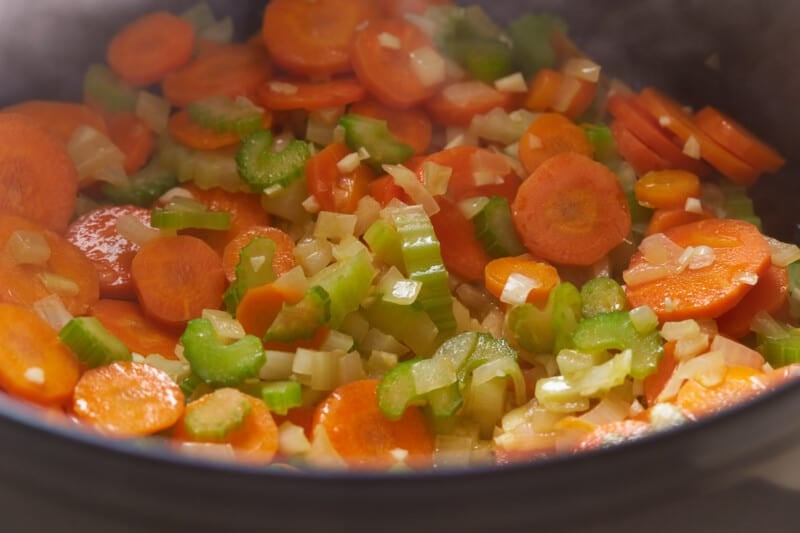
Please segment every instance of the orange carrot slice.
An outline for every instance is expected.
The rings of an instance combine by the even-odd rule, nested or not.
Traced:
[[[180,332],[176,329],[170,328],[147,317],[137,302],[107,299],[101,299],[92,305],[89,310],[89,314],[97,318],[110,332],[124,343],[130,351],[143,355],[158,354],[168,359],[177,359],[175,349],[179,342]]]
[[[717,318],[717,325],[720,333],[731,338],[738,339],[747,335],[750,331],[750,324],[757,313],[762,312],[772,315],[776,314],[786,305],[789,289],[789,280],[786,268],[771,265],[759,279],[757,284],[748,292],[736,306]]]
[[[592,146],[583,129],[575,124],[563,115],[555,113],[546,113],[537,117],[522,136],[519,143],[519,155],[520,161],[527,172],[532,173],[546,160],[556,155],[564,153],[577,153],[591,158],[593,151]]]
[[[432,136],[432,124],[430,119],[424,111],[417,109],[411,109],[400,111],[387,107],[373,100],[363,100],[350,105],[349,112],[355,114],[386,121],[390,132],[402,142],[410,145],[416,154],[425,154],[430,144]]]
[[[109,128],[104,117],[89,107],[81,104],[55,101],[32,100],[5,107],[4,112],[22,115],[27,117],[54,136],[66,146],[70,141],[76,129],[81,126],[87,126],[93,128],[103,134],[109,136]]]
[[[456,204],[446,198],[438,197],[437,201],[441,210],[430,217],[436,235],[440,243],[441,255],[447,270],[467,281],[478,282],[483,280],[484,269],[491,259],[478,239],[475,234],[475,228],[471,221],[467,219]]]
[[[499,108],[510,111],[518,107],[516,95],[506,92],[502,92],[487,84],[479,81],[461,81],[452,83],[445,87],[425,103],[425,108],[435,122],[448,126],[461,127],[467,127],[476,115],[485,114],[495,108]]]
[[[266,83],[258,90],[258,101],[266,108],[272,110],[316,110],[344,106],[363,99],[366,95],[366,90],[355,78],[340,78],[335,80],[316,82],[307,82],[292,80],[274,80]]]
[[[294,254],[295,243],[289,235],[277,228],[265,226],[254,226],[241,232],[225,246],[222,257],[226,278],[231,282],[236,278],[235,270],[240,258],[240,251],[256,237],[263,237],[271,240],[277,244],[272,262],[273,271],[277,277],[295,267],[297,263]]]
[[[499,299],[511,274],[519,274],[536,282],[536,287],[531,290],[527,298],[527,303],[541,304],[546,302],[551,291],[560,281],[558,271],[550,264],[535,260],[528,256],[496,258],[485,266],[485,283],[488,291]]]
[[[634,191],[637,201],[644,206],[652,208],[679,208],[685,206],[687,199],[700,197],[701,186],[699,177],[687,171],[679,170],[663,170],[650,172],[641,177],[635,184]]]

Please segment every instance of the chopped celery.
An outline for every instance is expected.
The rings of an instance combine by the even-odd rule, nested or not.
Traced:
[[[194,26],[196,31],[199,31],[215,23],[216,22],[216,18],[210,6],[207,2],[199,2],[181,13],[179,16]]]
[[[468,38],[466,39],[458,39],[447,43],[444,47],[445,54],[465,68],[474,79],[488,83],[492,83],[496,80],[512,73],[513,65],[512,50],[507,44],[499,40]]]
[[[262,398],[271,411],[279,415],[286,415],[291,408],[302,406],[302,387],[298,382],[290,381],[279,381],[265,384],[261,387]]]
[[[422,282],[422,287],[416,302],[429,314],[441,333],[446,333],[455,329],[456,323],[453,311],[453,302],[449,287],[449,277],[442,260],[440,245],[429,218],[419,205],[397,210],[391,215],[402,241],[402,252],[405,271],[410,280]]]
[[[364,310],[364,315],[371,325],[390,335],[407,346],[415,353],[419,355],[430,355],[434,350],[438,333],[438,329],[431,319],[429,315],[415,305],[407,306],[392,303],[379,299],[369,304]]]
[[[527,303],[512,307],[507,314],[508,327],[515,342],[524,349],[531,352],[541,354],[552,352],[554,333],[551,326],[553,301],[551,297],[545,307],[541,309],[533,304]]]
[[[800,318],[800,260],[787,265],[787,269],[789,280],[789,308],[790,316],[795,319]]]
[[[212,24],[200,30],[197,34],[198,38],[219,43],[229,43],[233,41],[234,33],[234,24],[233,20],[229,15],[216,21]]]
[[[111,202],[118,205],[135,205],[148,208],[167,191],[179,184],[175,173],[162,167],[158,163],[154,162],[130,176],[127,185],[116,185],[107,183],[102,186],[102,194]]]
[[[273,152],[272,148],[274,141],[272,134],[269,130],[257,130],[242,139],[241,146],[236,156],[237,167],[241,177],[250,187],[252,191],[260,193],[267,189],[277,186],[285,187],[303,178],[307,159],[312,155],[308,143],[302,141],[292,140],[281,152]]]
[[[609,313],[602,313],[581,321],[573,335],[573,340],[576,350],[594,353],[609,350],[632,350],[631,375],[637,379],[643,379],[655,371],[664,352],[662,339],[656,330],[643,335],[637,331],[627,311],[618,311]]]
[[[420,359],[416,358],[398,364],[391,370],[387,372],[379,384],[377,389],[378,405],[384,416],[390,420],[399,420],[407,408],[414,403],[419,403],[421,398],[416,391],[412,370],[413,365]]]
[[[653,210],[641,205],[636,198],[633,190],[631,190],[626,192],[626,198],[631,216],[631,221],[634,228],[638,227],[645,228],[652,216]]]
[[[203,402],[193,409],[188,411],[184,419],[184,426],[186,431],[191,437],[201,440],[219,440],[223,439],[232,432],[242,426],[252,410],[252,405],[244,394],[235,389],[225,388],[216,390],[204,397]]]
[[[331,298],[321,286],[313,286],[300,301],[294,304],[284,305],[270,326],[263,340],[272,341],[290,342],[300,339],[310,339],[318,329],[329,321],[330,317]]]
[[[200,318],[189,321],[181,338],[181,342],[184,347],[184,356],[191,365],[192,372],[208,384],[214,386],[235,386],[247,379],[257,377],[260,369],[264,364],[266,359],[262,342],[259,338],[252,335],[248,335],[232,344],[226,345],[222,344],[218,338],[213,326],[209,320]]]
[[[133,358],[125,344],[107,330],[97,318],[89,316],[72,318],[59,332],[59,339],[75,353],[79,360],[91,368],[106,365],[118,361],[129,361]]]
[[[243,98],[234,99],[226,96],[213,96],[190,103],[187,107],[187,111],[192,120],[206,128],[222,133],[232,133],[242,136],[249,134],[262,127],[262,121],[263,111],[248,100]]]
[[[604,124],[583,124],[582,127],[593,148],[594,158],[598,161],[606,165],[614,164],[618,162],[620,158],[614,138],[608,126]]]
[[[428,392],[425,397],[431,413],[434,417],[443,418],[453,416],[462,406],[464,402],[459,387],[457,383],[453,383],[452,385]]]
[[[211,390],[205,382],[195,374],[190,374],[179,382],[179,386],[184,394],[187,402],[191,401],[208,392]]]
[[[489,199],[488,203],[477,213],[473,219],[477,237],[489,255],[494,258],[521,255],[527,251],[520,241],[515,228],[509,203],[507,198],[500,196],[496,196]]]
[[[491,361],[502,358],[509,358],[516,361],[517,357],[516,351],[510,347],[505,340],[499,340],[486,333],[480,333],[477,337],[474,349],[468,354],[462,363],[458,368],[458,378],[459,382],[463,388],[475,369]],[[434,357],[445,351],[444,344]]]
[[[459,369],[477,348],[479,341],[479,334],[476,332],[464,332],[448,339],[439,346],[433,356],[435,358],[441,358],[450,360],[454,368]]]
[[[262,237],[254,237],[248,244],[241,248],[239,255],[239,260],[235,269],[236,278],[234,282],[230,284],[223,297],[226,308],[231,315],[235,316],[236,309],[247,291],[252,288],[274,281],[276,277],[272,265],[276,245],[273,240]]]
[[[505,411],[508,388],[505,379],[496,378],[475,386],[471,386],[465,403],[467,415],[478,423],[480,429],[480,433],[483,438],[492,438],[494,429],[503,416]]]
[[[155,208],[151,213],[150,225],[155,228],[175,230],[190,229],[225,230],[230,228],[232,216],[229,212],[209,210],[202,204],[192,199],[176,197],[168,205],[162,208]]]
[[[346,315],[359,308],[360,304],[368,295],[377,272],[372,263],[371,256],[365,249],[355,255],[344,259],[326,267],[309,280],[310,286],[320,286],[330,296],[330,312],[329,325],[334,329],[339,328]]]
[[[761,229],[762,225],[760,217],[755,213],[752,198],[748,195],[745,187],[728,182],[720,183],[720,187],[725,196],[724,209],[726,217],[749,222]]]
[[[529,78],[542,69],[555,66],[556,60],[556,55],[551,42],[551,36],[555,32],[567,33],[567,27],[564,21],[556,16],[545,14],[529,14],[512,21],[509,27],[509,31],[513,45],[514,58],[519,69]]]
[[[385,164],[401,164],[415,154],[412,147],[398,139],[389,129],[386,121],[355,114],[346,114],[339,119],[339,124],[345,129],[345,142],[352,150],[357,151],[363,148],[368,152],[369,156],[366,162],[375,168],[379,169]]]
[[[107,66],[99,64],[92,64],[88,68],[83,81],[83,88],[84,98],[89,102],[100,104],[104,108],[110,111],[125,112],[135,112],[138,94],[135,88],[130,86],[120,78]]]
[[[617,311],[623,311],[627,309],[627,298],[623,288],[613,279],[606,277],[600,277],[589,280],[581,287],[582,314],[586,319],[602,313],[607,313]]]
[[[397,267],[399,269],[404,270],[402,251],[402,241],[398,232],[390,223],[382,219],[378,219],[368,228],[363,237],[365,241],[377,258],[388,265]]]
[[[758,337],[759,344],[757,349],[764,357],[767,362],[774,367],[782,367],[791,364],[800,363],[800,332],[795,331],[785,336],[777,337]]]
[[[550,296],[554,299],[553,310],[552,327],[554,331],[554,336],[553,353],[557,353],[561,350],[567,348],[571,348],[573,344],[572,335],[581,319],[581,295],[577,288],[572,284],[568,282],[562,282],[553,289]]]

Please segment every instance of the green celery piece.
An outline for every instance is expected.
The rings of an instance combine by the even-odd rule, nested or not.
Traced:
[[[586,319],[602,313],[627,310],[627,298],[623,288],[613,279],[606,277],[599,277],[590,280],[583,285],[580,292],[582,303],[582,314]]]
[[[744,221],[749,222],[762,230],[762,222],[755,212],[752,198],[749,196],[745,187],[728,182],[720,183],[720,187],[725,197],[724,209],[727,217]]]
[[[479,211],[473,219],[476,235],[486,251],[492,258],[522,255],[526,250],[519,239],[514,225],[510,206],[507,198],[500,196],[496,196],[489,199],[488,203]]]
[[[239,255],[239,260],[235,269],[236,278],[223,295],[223,300],[229,313],[235,316],[236,309],[247,291],[252,288],[270,283],[276,279],[272,264],[276,247],[274,240],[262,237],[254,237],[248,244],[241,248]]]
[[[214,391],[197,407],[187,412],[184,421],[185,430],[191,437],[202,440],[220,440],[242,426],[252,410],[252,406],[245,396],[235,389],[223,388]]]
[[[385,300],[377,299],[364,308],[364,315],[368,322],[374,327],[393,337],[410,348],[417,355],[426,356],[431,354],[435,350],[438,331],[430,316],[416,305],[401,305],[384,301]]]
[[[216,21],[212,24],[200,30],[197,34],[197,38],[220,43],[227,44],[232,42],[234,38],[235,29],[233,20],[229,15]]]
[[[759,337],[759,341],[758,350],[769,364],[776,368],[800,362],[800,336],[796,333],[783,337]]]
[[[189,210],[173,205],[169,205],[163,208],[155,208],[151,213],[150,224],[153,228],[174,230],[193,229],[218,230],[222,231],[230,228],[232,216],[230,212],[216,211],[206,209],[198,210]]]
[[[402,246],[402,239],[394,226],[384,219],[378,219],[368,228],[363,237],[365,241],[377,258],[388,265],[396,267],[402,271],[406,269],[403,263]]]
[[[102,194],[112,203],[118,205],[136,205],[142,207],[151,207],[155,201],[172,188],[179,184],[175,173],[164,168],[154,161],[130,177],[128,185],[114,185],[107,183],[102,186]]]
[[[475,369],[491,361],[506,357],[517,361],[517,352],[512,348],[508,344],[505,340],[496,339],[489,334],[485,333],[481,333],[477,335],[475,347],[467,356],[461,365],[457,368],[457,373],[460,386],[463,389]]]
[[[508,325],[514,340],[525,350],[539,354],[552,353],[555,335],[552,326],[552,312],[554,300],[550,297],[546,306],[542,309],[530,303],[514,306],[509,310],[507,318]]]
[[[329,324],[333,329],[337,329],[348,314],[358,309],[361,303],[368,295],[377,272],[372,263],[372,259],[368,251],[364,250],[354,256],[344,259],[326,267],[309,280],[311,287],[318,285],[330,296],[330,313]]]
[[[572,284],[567,282],[563,282],[556,286],[552,291],[550,296],[554,299],[552,325],[554,332],[554,339],[553,352],[556,354],[563,349],[573,347],[572,335],[581,319],[582,316],[581,311],[582,307],[580,291]]]
[[[455,369],[461,368],[478,346],[480,338],[478,332],[464,332],[449,338],[441,344],[434,354],[432,358],[444,358],[449,360]]]
[[[286,187],[298,180],[303,178],[305,170],[305,164],[312,154],[307,142],[292,140],[281,152],[271,152],[274,140],[270,130],[262,129],[254,132],[244,137],[236,157],[237,168],[241,177],[250,187],[253,192],[261,193],[266,189],[273,187]]]
[[[651,219],[653,211],[652,209],[642,206],[635,197],[635,194],[633,190],[626,192],[626,198],[631,216],[631,221],[633,226],[640,226],[645,227]]]
[[[616,311],[609,313],[602,313],[581,321],[573,334],[572,339],[577,350],[589,353],[611,350],[624,350],[628,349],[632,350],[631,375],[637,379],[642,379],[654,373],[664,353],[662,340],[657,330],[643,335],[639,333],[634,326],[627,311]]]
[[[420,403],[421,395],[417,394],[411,367],[420,359],[416,358],[400,363],[384,375],[377,388],[378,405],[380,410],[388,420],[400,420],[408,406],[416,403]]]
[[[320,286],[313,286],[300,301],[294,304],[284,305],[267,331],[264,338],[265,341],[273,341],[290,342],[300,339],[311,339],[318,329],[329,321],[330,317],[331,299],[327,292]]]
[[[452,385],[428,392],[425,397],[431,413],[434,417],[441,418],[451,417],[457,413],[459,409],[463,406],[464,402],[458,383],[453,383]]]
[[[126,83],[107,66],[99,64],[92,64],[88,68],[83,81],[83,90],[84,96],[88,101],[100,104],[104,108],[110,111],[123,112],[133,112],[136,108],[138,96],[137,90]]]
[[[211,322],[207,319],[200,318],[189,321],[180,340],[184,347],[184,356],[191,366],[192,372],[209,385],[217,387],[235,386],[250,378],[255,378],[266,361],[265,353],[261,339],[252,335],[248,335],[232,344],[223,345],[218,338]]]
[[[339,119],[339,124],[345,129],[345,141],[349,148],[356,151],[363,147],[367,150],[370,156],[365,162],[374,168],[379,169],[385,164],[401,164],[415,154],[412,147],[398,139],[389,129],[386,121],[351,113],[343,116]]]
[[[263,384],[261,388],[262,399],[267,405],[271,411],[279,415],[286,415],[291,408],[302,406],[302,387],[298,382],[290,381],[278,381],[269,383]]]
[[[614,138],[609,128],[606,124],[583,124],[582,127],[593,148],[594,159],[602,163],[608,165],[619,161],[619,155]]]
[[[184,394],[187,403],[195,400],[206,394],[210,393],[213,390],[200,378],[194,374],[190,374],[180,382],[179,386]]]
[[[445,54],[465,68],[472,78],[490,84],[498,79],[513,73],[513,60],[511,48],[506,44],[498,40],[468,38],[454,40],[445,44],[444,49]]]
[[[789,306],[790,316],[795,319],[800,318],[800,302],[793,296],[800,293],[800,267],[800,260],[787,265],[787,269],[789,280]]]
[[[79,360],[91,368],[107,365],[119,361],[132,361],[132,355],[124,343],[105,328],[97,318],[90,316],[72,318],[59,332],[59,339],[75,353]]]
[[[179,16],[194,26],[196,31],[200,31],[212,25],[216,22],[216,18],[210,6],[207,2],[200,2],[182,12]]]
[[[449,277],[441,256],[440,244],[436,236],[429,218],[419,205],[393,211],[392,218],[402,240],[402,250],[403,260],[408,278],[423,283],[417,302],[431,317],[441,333],[446,333],[454,330],[457,324],[453,312],[453,302],[449,287]]]
[[[225,96],[213,96],[190,103],[186,109],[191,119],[205,128],[222,133],[231,133],[243,136],[251,133],[261,128],[263,111],[247,100],[235,99]]]
[[[530,77],[536,74],[541,69],[553,67],[556,61],[556,55],[551,43],[551,35],[555,32],[567,33],[567,25],[561,18],[547,14],[529,14],[512,21],[509,27],[509,31],[513,45],[514,57],[517,65],[526,77]]]

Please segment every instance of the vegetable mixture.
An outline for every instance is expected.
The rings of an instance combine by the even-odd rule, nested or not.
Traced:
[[[530,13],[501,28],[479,6],[459,7],[446,0],[272,0],[265,8],[262,33],[235,44],[231,18],[219,18],[203,3],[181,14],[149,13],[121,29],[107,46],[107,64],[92,64],[84,75],[84,102],[26,101],[1,110],[0,122],[0,389],[113,438],[150,437],[185,453],[262,464],[361,469],[405,470],[513,462],[607,446],[695,420],[762,393],[799,374],[800,248],[764,236],[746,189],[762,175],[779,171],[785,159],[725,114],[709,106],[694,112],[651,86],[637,91],[610,77],[570,42],[562,19]]]

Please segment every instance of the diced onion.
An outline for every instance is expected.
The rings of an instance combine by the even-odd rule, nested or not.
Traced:
[[[321,350],[332,351],[338,350],[345,352],[349,352],[354,345],[354,340],[352,336],[346,334],[336,330],[330,330],[327,336],[320,347]]]
[[[311,372],[310,389],[317,391],[329,391],[335,389],[339,383],[338,363],[340,355],[338,352],[316,351],[311,351]]]
[[[661,265],[675,261],[683,254],[684,249],[677,244],[662,233],[658,233],[649,236],[642,240],[639,249],[647,262],[654,265]]]
[[[734,275],[733,281],[739,282],[747,285],[754,286],[758,283],[759,278],[758,274],[751,272],[742,272]]]
[[[675,322],[666,322],[662,327],[660,333],[663,338],[668,341],[677,341],[681,339],[698,335],[701,333],[699,325],[696,321],[692,319]]]
[[[655,431],[663,431],[680,425],[688,421],[682,410],[678,407],[670,403],[658,403],[650,410],[650,418],[651,428]]]
[[[593,83],[597,83],[600,79],[601,71],[600,65],[586,58],[570,58],[563,66],[561,71],[565,74],[586,81]]]
[[[369,376],[373,378],[376,377],[381,377],[398,365],[398,358],[397,354],[387,352],[378,350],[372,350],[366,364],[366,369]]]
[[[245,337],[246,333],[241,323],[233,318],[230,314],[222,310],[210,309],[204,309],[202,312],[202,317],[210,321],[218,337],[225,343],[228,341],[235,341]]]
[[[564,114],[572,104],[573,101],[582,88],[581,81],[573,76],[565,75],[558,91],[555,101],[552,106],[553,110]]]
[[[631,269],[623,271],[623,279],[629,287],[635,287],[653,281],[666,278],[678,272],[677,268],[664,265],[655,265],[643,263]]]
[[[183,360],[168,359],[162,354],[150,354],[143,358],[142,362],[151,366],[157,368],[167,374],[174,382],[179,383],[191,374],[191,366],[187,361]]]
[[[343,470],[347,468],[347,464],[336,451],[331,442],[323,425],[317,424],[314,428],[311,449],[307,452],[306,457],[307,462],[314,467],[328,469]]]
[[[23,375],[26,380],[34,384],[39,385],[43,385],[45,382],[45,375],[44,370],[40,367],[33,366],[35,367],[30,367],[25,370]]]
[[[699,333],[695,335],[687,336],[677,339],[674,352],[675,358],[682,361],[686,360],[708,351],[709,345],[709,336],[704,333]]]
[[[772,264],[780,268],[788,266],[790,264],[800,260],[800,247],[794,244],[785,243],[773,238],[767,237],[766,239],[771,251]]]
[[[695,247],[689,247],[685,250],[692,250],[688,262],[687,267],[691,270],[698,270],[712,265],[715,259],[715,253],[712,247],[704,245],[700,245]]]
[[[701,147],[697,138],[692,134],[686,141],[683,148],[683,153],[689,157],[698,161],[701,157]]]
[[[336,261],[341,261],[355,256],[362,252],[366,252],[368,247],[359,239],[351,235],[346,237],[339,243],[332,247],[332,252],[333,256]]]
[[[414,75],[423,86],[428,87],[433,87],[443,82],[446,78],[447,71],[445,59],[433,48],[429,46],[425,46],[412,51],[409,56],[411,69]]]
[[[690,197],[685,200],[684,210],[691,213],[698,214],[703,214],[703,207],[701,199]]]
[[[478,101],[492,97],[495,93],[493,88],[483,82],[477,81],[467,81],[454,83],[446,87],[442,92],[442,96],[451,103],[457,106],[464,106],[473,101]]]
[[[268,83],[269,90],[274,93],[278,94],[287,95],[292,95],[296,94],[299,90],[297,86],[289,83],[277,81],[273,81]]]
[[[125,157],[118,147],[111,142],[109,138],[94,128],[83,125],[76,128],[68,143],[67,150],[78,172],[80,183],[87,183],[90,178],[100,179],[119,186],[127,185],[128,181],[123,168],[123,164]]]
[[[179,448],[181,452],[194,457],[224,461],[229,461],[235,459],[235,452],[233,446],[227,443],[193,442],[186,441],[180,443]]]
[[[279,452],[283,455],[291,457],[307,453],[311,448],[311,444],[306,436],[303,428],[288,421],[284,421],[279,427]]]
[[[10,235],[6,243],[6,251],[14,262],[18,264],[45,266],[50,258],[51,254],[51,249],[45,237],[40,231],[17,230]]]
[[[308,288],[308,280],[301,266],[297,266],[281,275],[273,282],[275,286],[284,289],[288,289],[298,294],[304,294]]]
[[[529,294],[533,290],[541,287],[541,282],[518,273],[512,273],[508,278],[504,286],[500,297],[500,301],[507,304],[516,305],[520,305],[526,302]]]
[[[287,380],[292,376],[295,353],[270,350],[266,350],[266,362],[261,368],[259,372],[259,378],[266,381],[281,380]]]
[[[331,244],[326,239],[318,238],[308,238],[300,241],[295,247],[294,254],[300,264],[303,268],[307,276],[312,276],[320,271],[329,264],[333,258]]]
[[[318,113],[310,112],[306,127],[306,140],[324,146],[331,144],[334,140],[334,131],[337,126],[336,121],[332,124],[323,119]]]
[[[37,275],[47,290],[53,293],[63,296],[74,296],[78,295],[80,291],[80,287],[74,280],[49,272],[44,272]]]
[[[432,358],[418,361],[412,366],[411,371],[414,380],[415,390],[418,394],[423,394],[446,387],[456,382],[457,378],[456,370],[450,360],[445,358]]]
[[[340,357],[338,361],[338,384],[341,385],[364,379],[366,375],[363,362],[358,351],[351,351]]]
[[[757,334],[766,336],[779,338],[789,336],[789,329],[784,325],[779,322],[767,313],[763,311],[759,311],[753,318],[751,322],[750,329]]]
[[[488,362],[476,368],[473,372],[472,381],[472,385],[477,386],[488,382],[493,379],[507,377],[516,374],[520,374],[518,364],[514,359],[507,357],[503,357]]]
[[[125,239],[138,246],[142,246],[146,243],[160,235],[160,231],[145,224],[138,218],[128,213],[117,218],[115,226],[117,233]]]
[[[356,226],[354,232],[355,235],[360,236],[364,234],[374,222],[380,218],[381,205],[375,198],[370,195],[365,195],[359,201],[355,213],[357,220]]]
[[[726,362],[722,353],[718,351],[713,351],[708,353],[688,360],[679,364],[657,398],[658,402],[668,401],[674,398],[678,393],[683,382],[688,379],[694,379],[706,386],[713,386],[720,383],[724,377],[726,370]]]
[[[494,85],[497,90],[502,92],[517,93],[527,93],[528,87],[525,79],[521,72],[517,72],[495,80]]]
[[[710,351],[718,351],[722,353],[728,366],[749,367],[760,371],[765,362],[763,356],[758,352],[742,344],[721,335],[716,335],[713,340],[710,347]]]
[[[477,137],[506,145],[517,142],[527,128],[528,122],[522,114],[514,115],[510,114],[500,107],[496,107],[487,113],[476,115],[472,118],[468,131]],[[518,152],[513,152],[512,155],[516,156]]]
[[[440,165],[432,161],[426,161],[422,167],[424,182],[425,186],[432,195],[437,196],[446,194],[451,176],[453,171],[451,167]]]
[[[458,206],[463,215],[470,220],[474,218],[489,202],[489,197],[480,196],[466,199],[458,203]]]
[[[302,348],[296,350],[292,363],[292,373],[303,376],[310,376],[312,372],[312,361],[315,351],[313,350]]]
[[[582,421],[596,425],[600,425],[620,421],[628,417],[630,410],[630,404],[613,394],[608,394],[592,409],[578,418]]]
[[[383,277],[379,281],[376,288],[383,294],[382,299],[388,302],[400,305],[412,305],[416,300],[422,288],[422,283],[418,281],[409,280],[404,277],[401,272],[392,266]]]
[[[348,174],[352,173],[359,167],[361,163],[361,159],[358,153],[352,152],[343,157],[342,159],[337,162],[337,169],[343,174]]]
[[[383,169],[387,174],[391,175],[396,184],[404,190],[414,202],[422,206],[428,216],[438,213],[440,209],[438,204],[433,196],[417,178],[416,174],[406,167],[402,165],[383,165]]]
[[[378,41],[381,46],[385,48],[394,50],[398,50],[402,48],[402,44],[400,40],[396,35],[386,32],[381,32],[377,37]]]
[[[658,326],[659,321],[656,314],[651,307],[645,305],[634,308],[629,313],[630,318],[635,329],[640,333],[645,334],[656,329]]]
[[[60,331],[74,316],[67,310],[60,297],[56,294],[51,294],[38,300],[33,303],[33,308],[36,313],[56,331]]]
[[[413,13],[404,13],[403,18],[419,28],[430,36],[434,35],[437,29],[436,23],[431,19],[427,17]]]
[[[359,344],[359,348],[366,352],[379,351],[400,355],[407,353],[409,349],[392,336],[385,333],[375,328],[370,328]]]
[[[168,123],[171,110],[171,104],[165,99],[146,91],[140,91],[137,96],[135,112],[137,116],[143,120],[152,131],[158,134],[162,134],[167,131]]]
[[[315,195],[309,195],[301,204],[305,211],[311,214],[320,213],[321,207]],[[267,192],[265,190],[265,195]]]
[[[452,468],[470,466],[472,451],[476,441],[473,438],[453,435],[440,435],[436,435],[434,447],[434,465],[438,468]]]

